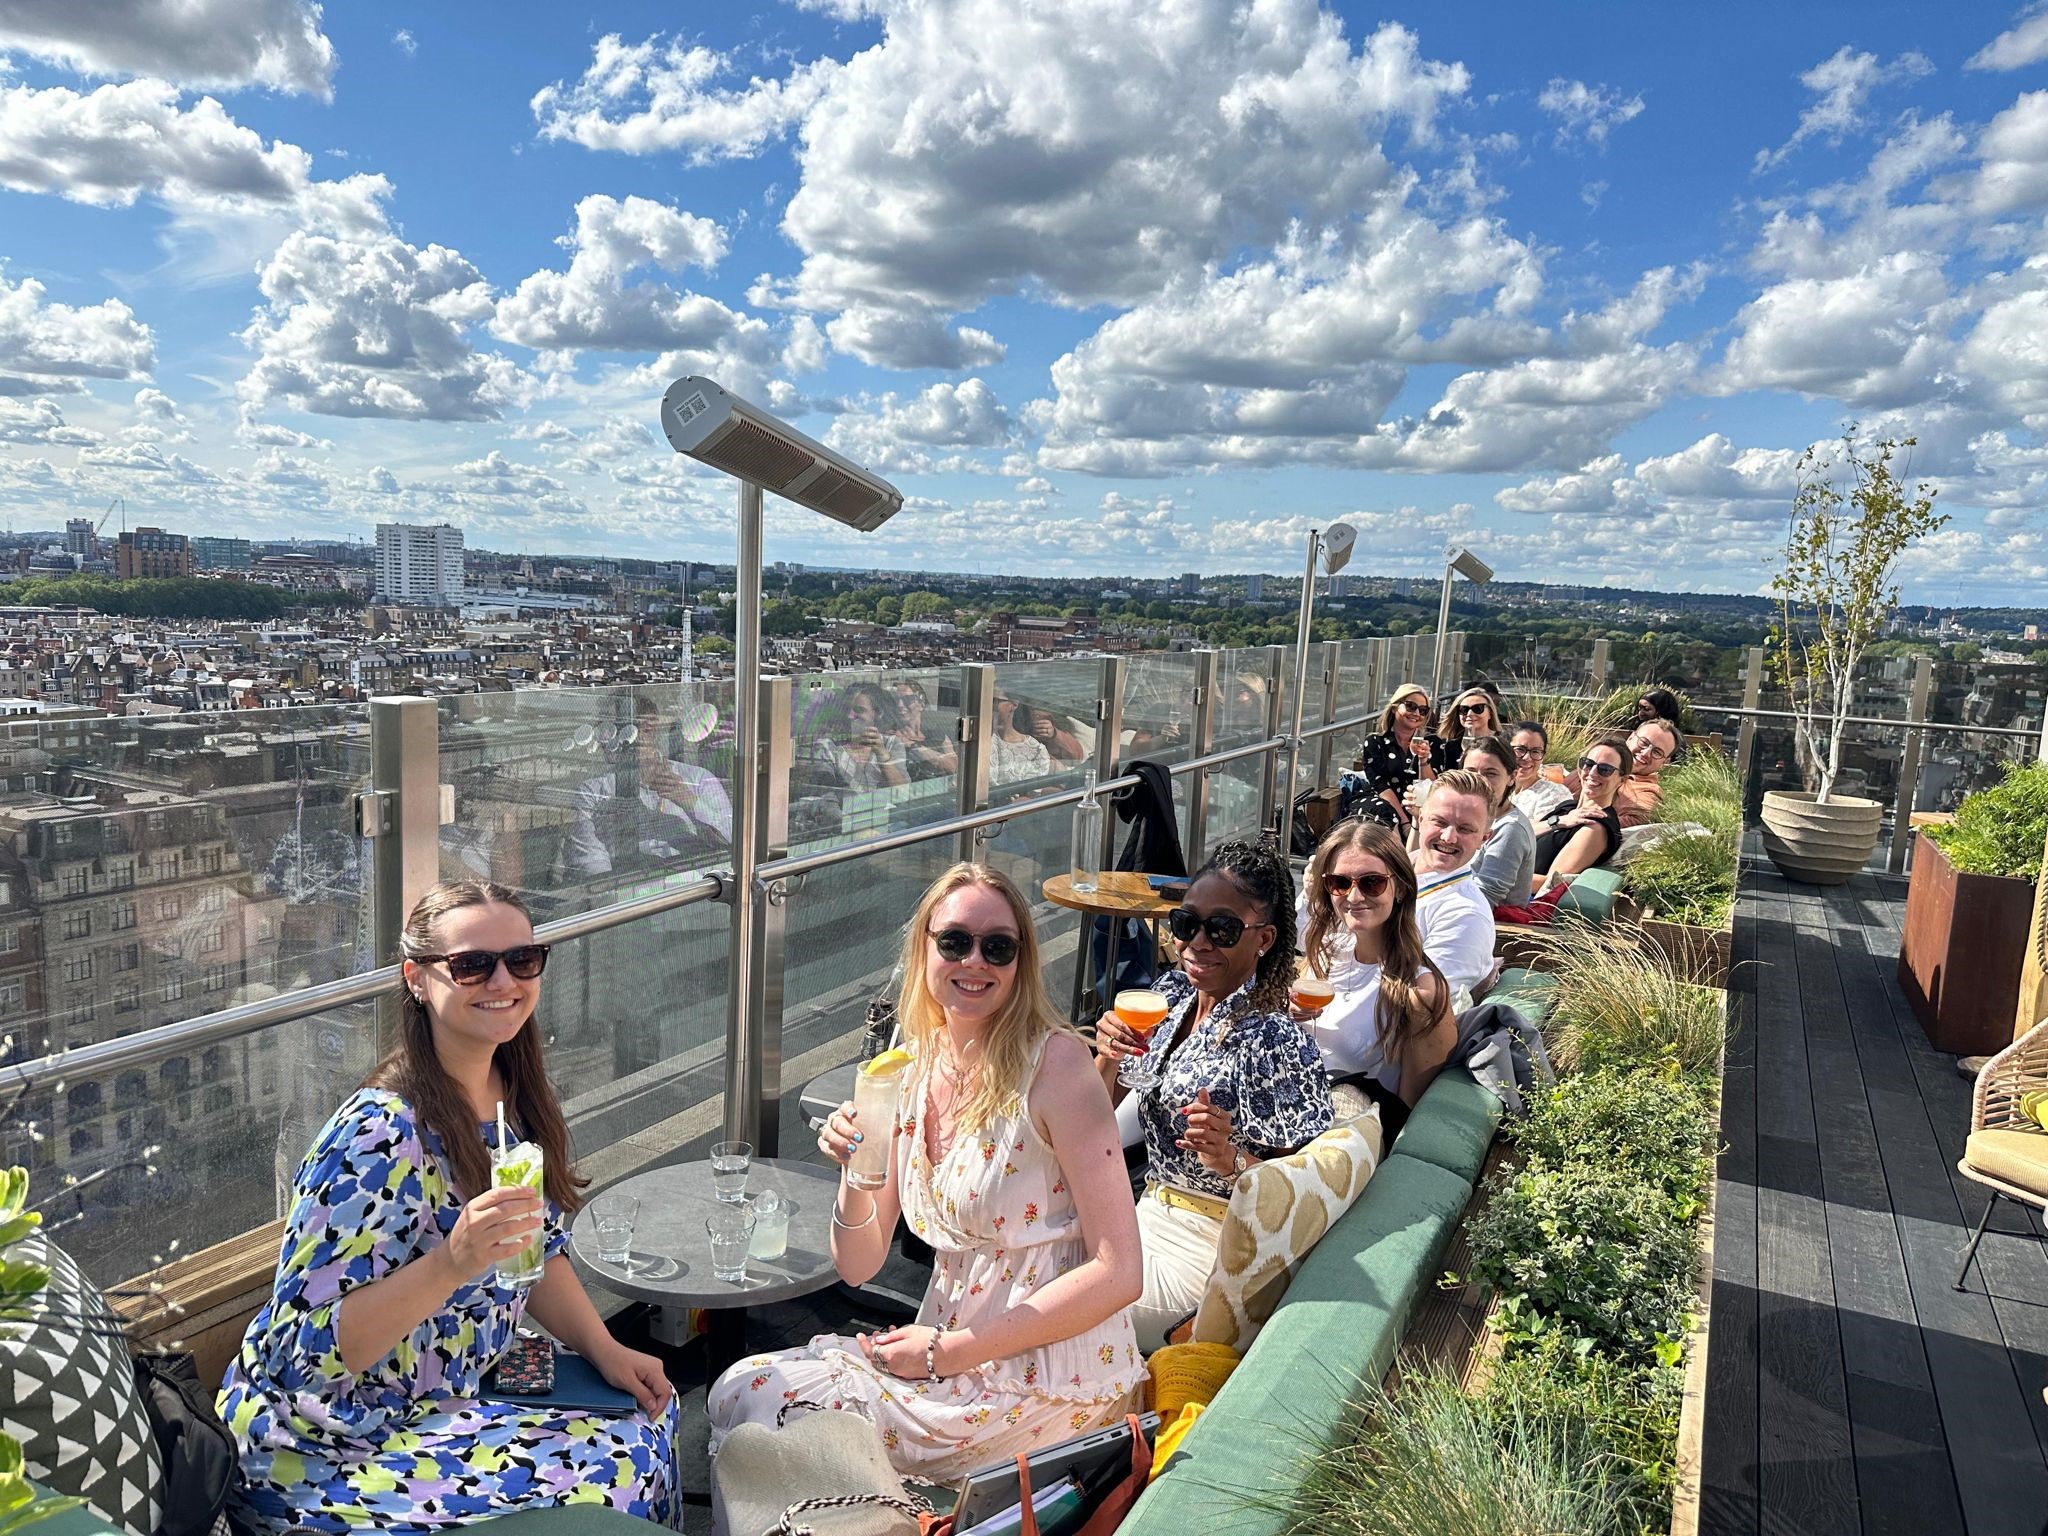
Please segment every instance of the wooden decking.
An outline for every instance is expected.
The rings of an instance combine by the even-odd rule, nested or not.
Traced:
[[[1734,927],[1733,1034],[1725,1080],[1701,1490],[1702,1533],[1898,1533],[1902,1536],[2042,1536],[2048,1521],[2048,1251],[2005,1204],[1961,1293],[1952,1289],[1961,1251],[1986,1195],[1954,1171],[1969,1123],[1970,1083],[1924,1037],[1895,980],[1905,881],[1867,874],[1833,890],[1788,884],[1751,849]]]

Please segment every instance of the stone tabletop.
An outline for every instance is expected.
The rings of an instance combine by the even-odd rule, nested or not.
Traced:
[[[745,1285],[722,1282],[713,1276],[705,1221],[715,1203],[710,1162],[698,1161],[649,1169],[600,1192],[638,1197],[640,1206],[633,1244],[634,1253],[673,1258],[681,1267],[667,1276],[634,1275],[597,1259],[593,1202],[577,1213],[568,1252],[579,1274],[613,1294],[666,1307],[733,1308],[784,1301],[820,1290],[837,1280],[830,1255],[830,1219],[838,1181],[838,1170],[791,1160],[754,1158],[746,1185],[749,1199],[773,1189],[790,1211],[788,1247],[782,1259],[749,1259]]]

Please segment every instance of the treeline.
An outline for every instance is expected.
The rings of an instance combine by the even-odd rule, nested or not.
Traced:
[[[128,617],[167,619],[268,620],[300,608],[359,608],[362,600],[338,589],[298,591],[257,584],[183,577],[128,580],[76,577],[34,578],[0,584],[0,605],[87,607],[103,613]]]

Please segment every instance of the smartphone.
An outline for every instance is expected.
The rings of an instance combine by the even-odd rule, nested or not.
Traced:
[[[555,1348],[552,1341],[537,1336],[521,1334],[492,1369],[490,1390],[494,1394],[522,1396],[543,1396],[553,1392],[555,1377]]]

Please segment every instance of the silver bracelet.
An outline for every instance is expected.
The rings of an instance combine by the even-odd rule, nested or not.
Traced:
[[[848,1223],[841,1218],[835,1200],[831,1214],[832,1224],[842,1230],[855,1231],[870,1225],[875,1221],[876,1209],[872,1201],[868,1217],[857,1223]]]

